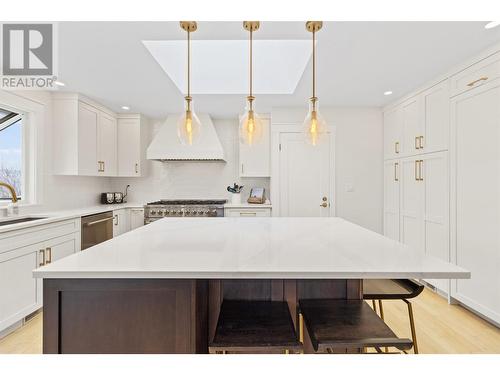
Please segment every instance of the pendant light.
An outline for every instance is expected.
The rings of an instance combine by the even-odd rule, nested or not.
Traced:
[[[258,30],[260,26],[260,21],[244,21],[243,26],[245,30],[249,31],[249,94],[247,97],[247,104],[244,115],[240,118],[240,139],[241,143],[251,145],[259,142],[262,137],[262,123],[258,115],[253,111],[253,102],[255,98],[253,95],[253,88],[252,84],[253,76],[253,32]]]
[[[325,135],[327,131],[327,127],[326,123],[319,112],[318,105],[318,99],[316,95],[316,49],[315,45],[316,41],[316,32],[322,28],[322,21],[308,21],[306,24],[306,29],[312,33],[313,51],[312,57],[313,61],[312,97],[310,99],[309,111],[303,123],[303,130],[306,142],[314,146],[318,144],[322,139],[326,138]]]
[[[187,32],[187,94],[185,97],[185,110],[179,119],[177,124],[178,136],[181,142],[187,145],[191,145],[199,139],[201,124],[193,109],[192,97],[190,95],[190,42],[191,42],[190,38],[191,32],[197,31],[197,23],[194,21],[181,21],[180,24],[181,28]]]

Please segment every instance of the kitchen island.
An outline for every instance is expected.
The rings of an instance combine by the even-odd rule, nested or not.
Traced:
[[[178,218],[158,221],[35,270],[34,276],[44,279],[43,353],[206,353],[209,342],[214,334],[222,299],[278,300],[287,302],[293,319],[297,325],[297,303],[300,298],[322,298],[362,299],[362,279],[427,278],[457,279],[470,277],[470,273],[464,269],[417,252],[402,244],[339,218]]]

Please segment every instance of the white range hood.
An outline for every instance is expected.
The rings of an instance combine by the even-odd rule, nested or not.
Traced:
[[[224,161],[224,152],[221,144],[216,132],[210,116],[206,114],[197,114],[201,124],[200,131],[200,138],[194,145],[185,145],[180,142],[177,133],[177,121],[181,114],[177,114],[168,116],[161,128],[153,139],[147,150],[147,159],[151,160],[170,161]]]

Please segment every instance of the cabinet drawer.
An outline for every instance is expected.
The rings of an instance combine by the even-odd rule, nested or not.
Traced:
[[[270,217],[271,215],[271,209],[269,208],[253,208],[249,209],[225,209],[225,216],[228,217]]]
[[[500,77],[500,52],[499,52],[477,63],[455,75],[451,77],[451,96],[454,96],[466,91],[470,90],[497,79]]]

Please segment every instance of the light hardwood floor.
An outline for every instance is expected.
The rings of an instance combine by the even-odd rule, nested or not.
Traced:
[[[420,353],[433,353],[438,354],[457,353],[495,353],[500,354],[500,329],[480,318],[459,305],[448,305],[445,299],[431,291],[426,289],[419,297],[413,300],[418,342]],[[16,331],[0,340],[0,353],[17,353],[34,354],[42,352],[42,314],[40,313]],[[401,337],[410,337],[409,325],[406,304],[401,301],[385,301],[384,306],[384,312],[386,323]]]

